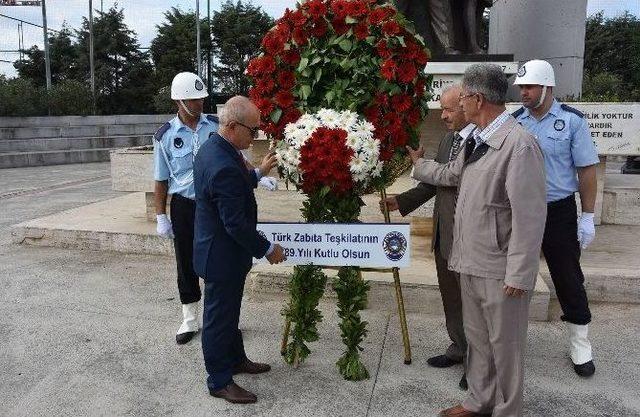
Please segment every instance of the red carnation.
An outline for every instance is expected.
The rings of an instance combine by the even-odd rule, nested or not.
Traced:
[[[349,16],[356,17],[360,17],[366,14],[367,12],[367,8],[366,4],[362,1],[356,1],[350,1],[348,5],[347,6],[347,12]]]
[[[277,30],[272,30],[267,33],[263,39],[262,44],[266,51],[272,54],[276,54],[284,50],[284,46],[288,37],[288,33],[284,33]]]
[[[315,19],[322,17],[327,13],[327,7],[323,0],[311,0],[304,4],[304,7],[307,11],[310,16]]]
[[[346,145],[347,132],[342,129],[330,129],[320,126],[305,143],[300,150],[300,167],[303,179],[302,184],[303,191],[308,194],[312,193],[325,186],[329,186],[334,194],[341,194],[347,192],[353,188],[353,183],[349,167],[349,163],[353,155],[353,150]]]
[[[381,73],[382,77],[388,81],[390,81],[394,80],[397,67],[397,65],[393,60],[389,59],[388,59],[383,62],[383,63],[381,67]]]
[[[376,44],[376,48],[378,55],[384,59],[387,59],[391,57],[391,52],[387,45],[387,43],[385,40],[381,40]]]
[[[295,83],[295,76],[293,72],[289,71],[282,71],[278,73],[277,78],[279,87],[284,90],[289,90],[294,87]]]
[[[273,79],[269,77],[270,78],[267,78],[259,79],[256,84],[256,89],[259,94],[264,95],[265,95],[271,92],[275,86]]]
[[[347,15],[348,17],[349,7],[349,1],[341,0],[334,0],[331,5],[331,8],[333,12],[335,17],[344,19]]]
[[[382,32],[388,36],[392,36],[396,35],[400,33],[400,27],[398,23],[395,21],[392,20],[385,22],[382,27]]]
[[[394,111],[399,112],[403,112],[408,111],[412,104],[411,99],[407,94],[401,93],[402,94],[395,95],[391,97],[391,105]]]
[[[348,32],[349,28],[344,19],[336,18],[334,18],[331,23],[333,28],[337,35],[342,35]]]
[[[276,67],[276,63],[274,59],[268,55],[263,56],[255,58],[250,61],[247,68],[247,74],[254,77],[259,76],[263,74],[268,74],[273,72]]]
[[[426,65],[428,61],[429,56],[427,52],[423,49],[419,49],[416,53],[415,59],[418,64],[422,66]]]
[[[280,55],[281,59],[286,63],[291,66],[295,66],[299,63],[301,58],[299,53],[298,51],[293,49],[283,51]]]
[[[366,39],[369,35],[369,28],[366,22],[362,22],[354,27],[354,34],[358,40],[362,40]]]
[[[275,101],[280,107],[285,108],[291,107],[293,105],[295,98],[291,92],[289,91],[280,91],[275,95],[274,99]]]
[[[403,83],[407,84],[411,82],[416,78],[418,74],[417,70],[415,66],[412,62],[405,62],[404,64],[399,66],[397,70],[397,76],[399,81]]]
[[[375,125],[378,122],[381,115],[380,108],[377,106],[368,106],[364,111],[364,115],[367,120]],[[377,133],[377,128],[376,131]]]
[[[378,93],[375,98],[375,100],[376,104],[381,105],[379,106],[387,107],[389,103],[389,97],[387,94],[383,93]]]
[[[409,124],[413,127],[417,126],[420,122],[421,121],[421,117],[420,113],[418,109],[414,107],[408,113],[406,119]]]
[[[402,124],[402,120],[400,115],[401,114],[393,112],[389,112],[391,113],[386,113],[383,117],[383,119],[385,123],[388,130],[396,130],[401,129],[403,128]]]
[[[305,46],[308,40],[308,37],[304,29],[300,28],[301,27],[297,27],[293,30],[292,37],[297,46]]]
[[[260,111],[261,115],[266,116],[264,117],[269,116],[272,111],[273,111],[275,106],[274,105],[271,101],[271,100],[264,98],[253,98],[252,100],[256,106]]]
[[[310,30],[311,35],[317,38],[323,37],[326,34],[328,27],[326,20],[324,18],[321,18],[313,20]]]
[[[371,25],[377,25],[381,23],[388,18],[394,15],[396,13],[393,9],[386,7],[380,7],[371,11],[369,15],[369,21]]]

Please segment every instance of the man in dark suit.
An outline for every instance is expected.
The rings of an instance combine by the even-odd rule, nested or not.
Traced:
[[[255,395],[234,383],[232,375],[240,373],[256,374],[270,371],[270,365],[251,362],[245,354],[242,335],[238,327],[241,304],[246,276],[252,266],[252,258],[266,257],[272,265],[286,260],[281,246],[271,243],[256,231],[257,217],[257,205],[253,191],[262,175],[266,175],[275,165],[275,156],[269,153],[256,170],[248,170],[240,151],[249,147],[257,136],[260,123],[260,113],[256,106],[246,97],[237,96],[229,100],[219,115],[220,127],[201,148],[196,157],[194,165],[194,180],[196,196],[195,234],[194,243],[194,268],[197,274],[204,279],[205,287],[202,342],[205,365],[209,376],[207,382],[210,394],[233,403],[254,403],[258,399]]]
[[[438,278],[438,282],[443,304],[447,331],[452,342],[445,353],[428,359],[429,365],[440,368],[452,366],[463,362],[467,347],[462,320],[462,306],[458,273],[448,270],[448,260],[452,245],[453,222],[457,193],[456,187],[438,187],[420,182],[416,187],[396,196],[391,196],[381,203],[381,208],[385,201],[390,211],[399,210],[402,216],[407,215],[435,196],[433,219],[433,234],[431,248],[434,253]],[[440,102],[442,110],[441,118],[450,132],[441,140],[435,161],[446,163],[456,158],[465,141],[474,129],[475,125],[467,123],[459,103],[459,95],[461,90],[459,86],[451,86],[443,91]],[[463,390],[468,385],[464,374],[459,384]]]

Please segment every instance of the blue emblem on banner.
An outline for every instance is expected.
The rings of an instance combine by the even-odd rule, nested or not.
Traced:
[[[388,259],[395,261],[399,261],[404,255],[406,251],[407,247],[407,240],[403,234],[397,231],[393,231],[388,233],[383,240],[383,249]]]

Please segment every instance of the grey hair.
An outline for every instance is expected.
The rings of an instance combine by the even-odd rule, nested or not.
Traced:
[[[226,125],[233,120],[241,123],[245,123],[249,115],[255,106],[250,99],[244,96],[235,96],[228,100],[218,114],[220,125]]]
[[[481,93],[489,103],[500,105],[505,104],[508,87],[508,80],[501,67],[495,64],[481,63],[469,66],[466,70],[463,77],[462,85],[467,89],[469,93]]]
[[[441,92],[441,97],[450,92],[453,90],[458,89],[458,90],[462,88],[461,84],[455,83],[454,84],[450,84],[443,88]]]

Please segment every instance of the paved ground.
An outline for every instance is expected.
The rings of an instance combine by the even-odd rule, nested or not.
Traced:
[[[441,314],[408,314],[414,361],[409,367],[402,364],[402,347],[396,315],[378,310],[365,311],[370,330],[363,357],[373,377],[362,383],[343,382],[333,366],[341,351],[334,307],[328,303],[322,305],[326,320],[321,326],[322,341],[313,345],[314,355],[297,371],[288,367],[279,358],[282,299],[245,300],[241,325],[244,331],[248,353],[252,358],[270,362],[275,367],[271,373],[255,377],[239,376],[236,381],[254,390],[259,396],[258,405],[234,406],[207,396],[199,339],[180,348],[172,342],[179,312],[172,261],[163,257],[15,246],[10,243],[8,225],[120,195],[110,190],[107,164],[1,170],[0,205],[0,416],[102,415],[259,416],[428,416],[460,400],[464,394],[456,388],[462,368],[440,370],[426,367],[426,358],[440,352],[446,343]],[[571,370],[565,350],[563,325],[559,322],[530,324],[525,396],[526,416],[640,416],[640,352],[637,347],[640,330],[640,305],[595,304],[592,331],[598,373],[590,380],[581,380]],[[64,182],[64,187],[44,189]]]

